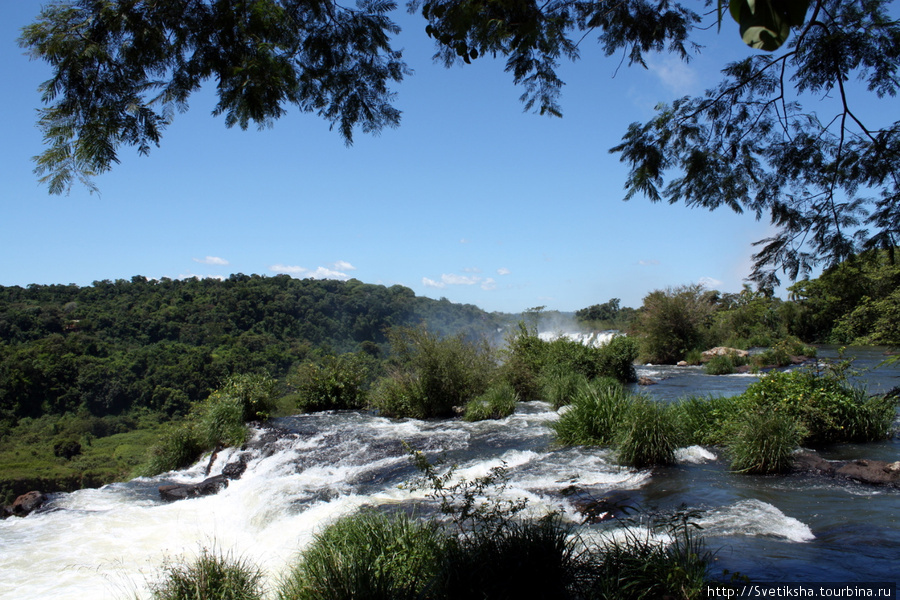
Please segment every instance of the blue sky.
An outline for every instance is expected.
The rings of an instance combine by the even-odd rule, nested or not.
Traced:
[[[5,5],[0,46],[5,84],[0,104],[5,123],[0,145],[0,285],[76,283],[143,275],[151,278],[220,277],[233,273],[327,277],[410,287],[419,295],[478,305],[489,311],[517,312],[537,305],[569,312],[616,297],[636,308],[651,290],[703,281],[721,291],[738,291],[750,269],[751,243],[768,235],[768,224],[726,211],[709,212],[622,198],[626,169],[607,149],[618,143],[628,124],[651,117],[654,104],[711,87],[725,61],[748,51],[729,23],[705,36],[706,50],[687,66],[666,55],[652,58],[649,70],[621,67],[619,57],[607,58],[586,39],[580,61],[562,67],[564,118],[553,119],[523,112],[518,90],[497,61],[480,59],[463,68],[446,69],[430,60],[433,50],[421,20],[398,12],[405,59],[415,72],[396,88],[403,124],[376,137],[358,133],[351,148],[319,118],[294,112],[265,131],[227,129],[222,118],[212,117],[213,95],[205,92],[191,99],[189,112],[178,115],[149,157],[139,157],[131,147],[120,148],[121,164],[96,180],[100,195],[76,186],[68,196],[51,196],[37,182],[31,158],[43,149],[34,111],[41,105],[36,87],[50,75],[46,64],[29,60],[16,43],[20,28],[38,13],[41,2],[25,0]]]

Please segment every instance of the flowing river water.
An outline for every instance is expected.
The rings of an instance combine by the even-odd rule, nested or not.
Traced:
[[[198,482],[204,478],[205,460],[186,470],[52,497],[47,511],[0,522],[0,598],[65,600],[143,598],[161,563],[213,547],[259,563],[274,582],[323,525],[362,506],[421,502],[426,492],[404,484],[416,476],[402,442],[459,466],[459,474],[470,479],[504,463],[509,468],[508,496],[527,499],[531,511],[556,510],[579,522],[571,490],[580,498],[614,496],[619,502],[664,512],[690,506],[708,548],[717,552],[712,573],[719,576],[724,569],[739,571],[758,581],[795,582],[897,582],[900,577],[900,491],[807,475],[763,477],[732,474],[715,449],[695,447],[680,449],[678,465],[652,471],[617,467],[606,449],[554,447],[548,424],[559,417],[547,403],[521,403],[514,416],[487,422],[393,420],[358,412],[308,414],[281,419],[278,424],[291,432],[259,450],[246,450],[248,467],[243,476],[216,495],[170,503],[160,501],[157,486],[175,482]],[[690,394],[739,394],[755,377],[747,375],[706,376],[700,368],[643,367],[638,372],[659,382],[640,390],[665,402]],[[825,458],[900,460],[900,439],[823,449]],[[900,385],[900,368],[896,365],[864,375],[870,392],[883,392]],[[860,349],[855,367],[871,367],[883,359],[880,349]],[[241,450],[227,450],[219,454],[210,474],[239,457]]]

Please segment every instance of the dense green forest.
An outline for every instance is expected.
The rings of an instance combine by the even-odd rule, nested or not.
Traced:
[[[360,282],[238,275],[224,279],[149,280],[138,275],[130,280],[98,281],[86,288],[73,285],[36,285],[0,288],[0,420],[8,422],[49,413],[60,414],[83,407],[95,415],[120,414],[138,406],[172,416],[185,413],[193,402],[206,397],[227,375],[265,372],[277,378],[310,355],[364,351],[377,356],[387,345],[386,333],[391,327],[427,323],[429,330],[439,334],[463,332],[473,336],[495,333],[509,321],[508,316],[487,313],[476,307],[418,297],[407,287],[364,284]]]

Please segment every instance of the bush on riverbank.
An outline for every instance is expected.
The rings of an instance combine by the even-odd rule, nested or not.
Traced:
[[[367,393],[365,388],[369,375],[369,370],[366,360],[359,354],[345,354],[338,356],[329,355],[316,362],[310,361],[303,364],[287,379],[290,386],[296,389],[296,398],[297,408],[304,412],[311,412],[329,410],[342,410],[363,408],[367,402]]]
[[[483,394],[473,399],[467,403],[463,418],[467,421],[477,421],[491,419],[500,419],[513,414],[518,399],[514,389],[509,383],[502,381],[493,385]]]
[[[185,419],[168,423],[160,439],[150,450],[150,455],[142,474],[149,476],[189,466],[198,460],[203,453],[221,446],[234,446],[242,444],[247,438],[247,421],[266,418],[274,408],[275,381],[266,375],[237,375],[229,378],[204,401],[196,405]]]

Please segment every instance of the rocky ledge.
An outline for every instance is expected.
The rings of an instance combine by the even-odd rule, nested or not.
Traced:
[[[794,461],[794,469],[798,472],[807,472],[837,478],[846,479],[872,485],[881,485],[895,487],[900,487],[900,461],[890,462],[877,460],[863,459],[847,461],[831,461],[823,458],[814,452],[808,451],[796,453]]]

